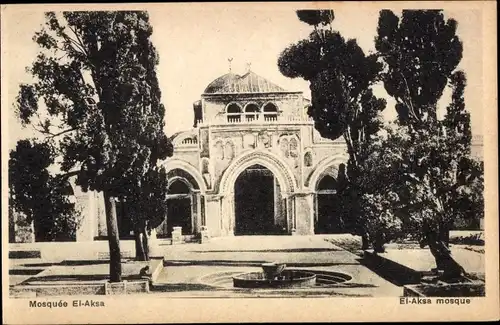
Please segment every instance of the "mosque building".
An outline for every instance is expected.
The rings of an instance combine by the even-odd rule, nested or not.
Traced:
[[[230,72],[219,77],[210,83],[193,106],[194,114],[194,128],[172,135],[174,154],[161,163],[167,168],[169,179],[168,212],[163,223],[157,229],[158,237],[171,237],[172,227],[182,227],[182,235],[193,236],[199,234],[202,228],[207,229],[211,237],[243,235],[305,235],[346,232],[345,223],[337,211],[339,200],[336,194],[337,174],[349,158],[343,138],[331,141],[320,136],[306,112],[309,102],[300,91],[288,91],[250,70],[241,75]],[[73,184],[72,189],[77,206],[84,216],[74,241],[91,241],[105,238],[107,233],[103,199],[101,193],[89,192],[85,193]],[[124,204],[117,204],[118,223],[121,239],[132,238],[132,228],[126,216],[126,210]]]

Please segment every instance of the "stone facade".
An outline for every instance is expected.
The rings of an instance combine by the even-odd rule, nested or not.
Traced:
[[[265,167],[274,177],[274,224],[288,234],[314,234],[316,185],[326,173],[335,178],[339,165],[346,162],[348,158],[345,145],[341,140],[333,141],[322,138],[314,129],[314,123],[306,115],[308,100],[304,99],[302,93],[286,91],[249,71],[246,75],[240,76],[229,74],[215,80],[195,104],[199,112],[194,129],[177,134],[173,137],[174,155],[163,162],[168,170],[172,172],[171,181],[182,171],[190,175],[189,179],[178,179],[188,184],[193,210],[192,216],[193,233],[198,233],[201,226],[206,226],[212,236],[228,236],[234,234],[236,221],[235,204],[235,183],[239,175],[249,167],[257,165]],[[258,88],[259,83],[267,85],[267,89]],[[254,87],[246,86],[249,84],[258,84]],[[221,87],[214,87],[214,83]],[[239,91],[244,88],[246,92]]]

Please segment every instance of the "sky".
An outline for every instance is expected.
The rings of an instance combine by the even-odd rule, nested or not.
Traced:
[[[311,27],[299,21],[294,10],[299,9],[300,3],[272,6],[262,5],[251,5],[243,4],[203,6],[193,4],[175,5],[171,4],[161,5],[149,10],[151,24],[153,28],[152,40],[160,55],[160,63],[158,67],[158,76],[162,92],[162,101],[166,107],[166,133],[170,135],[178,131],[191,129],[193,121],[192,103],[199,99],[206,86],[213,80],[229,71],[228,59],[232,58],[232,72],[240,74],[245,73],[248,62],[254,72],[290,91],[303,91],[305,97],[310,98],[309,84],[301,79],[290,79],[281,75],[276,64],[279,54],[288,46],[306,37],[311,31]],[[2,107],[2,116],[7,110],[9,125],[9,147],[13,148],[18,139],[33,135],[32,129],[22,129],[13,112],[13,106],[20,82],[31,82],[31,77],[24,70],[34,59],[38,50],[37,46],[31,39],[35,31],[39,30],[44,21],[43,12],[47,7],[29,6],[10,11],[2,24],[4,29],[2,52],[7,62],[4,66],[2,82],[6,82],[6,107]],[[471,113],[473,134],[482,135],[483,114],[482,11],[456,7],[451,10],[445,10],[445,16],[458,21],[458,34],[464,45],[463,58],[459,66],[467,74],[468,84],[465,93],[466,106]],[[366,53],[374,50],[374,41],[380,8],[355,4],[340,3],[331,5],[336,15],[332,26],[346,38],[355,38]],[[389,100],[384,115],[387,121],[395,117],[394,102],[385,92],[381,85],[376,88],[376,94]],[[448,100],[449,90],[443,97],[443,101]]]

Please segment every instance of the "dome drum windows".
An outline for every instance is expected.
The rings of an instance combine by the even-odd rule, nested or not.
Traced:
[[[272,103],[268,103],[263,106],[264,121],[277,121],[278,115],[278,109],[276,105]]]
[[[258,118],[260,111],[260,110],[257,104],[253,103],[250,103],[245,106],[245,120],[249,122],[256,120]]]
[[[273,102],[268,102],[261,106],[254,102],[250,102],[245,104],[243,109],[240,104],[236,103],[230,103],[226,108],[227,123],[238,123],[243,121],[248,122],[260,121],[263,122],[274,122],[278,120],[278,115],[279,113],[278,108]]]
[[[242,109],[241,106],[235,103],[232,103],[228,105],[226,109],[227,121],[230,123],[236,123],[241,122]]]

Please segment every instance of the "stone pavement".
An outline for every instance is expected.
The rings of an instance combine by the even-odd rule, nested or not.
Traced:
[[[384,258],[405,266],[419,272],[426,272],[436,267],[435,260],[430,251],[429,248],[414,248],[410,249],[386,249],[386,252],[378,255]],[[468,273],[485,273],[485,263],[484,254],[479,253],[465,249],[463,245],[451,245],[450,247],[452,256]]]
[[[260,271],[260,264],[267,262],[277,262],[286,263],[288,267],[294,267],[348,273],[352,278],[352,286],[340,288],[329,288],[325,290],[298,290],[287,292],[292,296],[302,295],[375,296],[400,296],[403,289],[385,280],[364,266],[360,264],[359,257],[328,242],[324,239],[335,235],[317,236],[244,236],[216,238],[205,244],[159,245],[165,256],[164,269],[157,280],[155,288],[165,294],[178,297],[201,296],[240,296],[271,295],[282,296],[288,293],[284,291],[256,290],[251,291],[238,289],[230,290],[221,290],[202,281],[208,276],[219,273],[232,272],[245,272]]]

